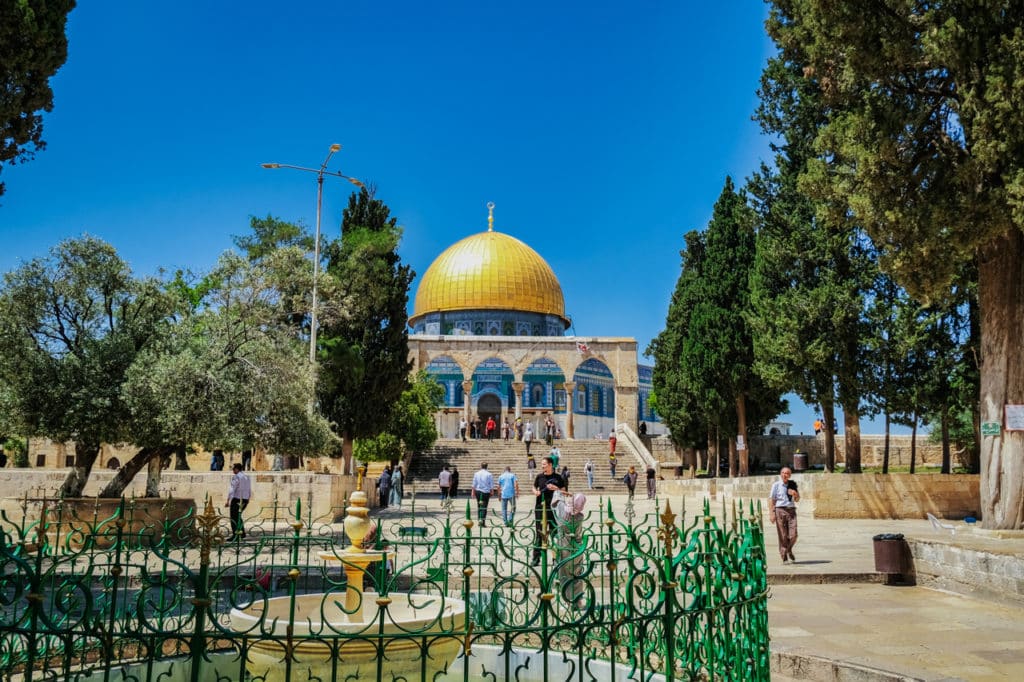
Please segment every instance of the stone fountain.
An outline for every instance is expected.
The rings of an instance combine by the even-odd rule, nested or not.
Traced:
[[[353,674],[368,674],[371,667],[385,666],[389,674],[417,679],[424,670],[431,679],[434,672],[445,669],[458,655],[466,635],[466,606],[464,601],[439,594],[393,593],[382,594],[364,590],[363,579],[372,563],[392,560],[393,552],[363,548],[371,523],[368,518],[367,497],[361,488],[365,467],[360,467],[357,489],[351,496],[343,528],[351,544],[344,551],[318,553],[323,561],[341,563],[347,579],[343,604],[329,593],[277,597],[259,601],[243,609],[231,609],[230,620],[231,629],[250,636],[247,667],[250,673],[271,682],[288,679],[288,651],[291,655],[291,679],[333,679],[332,670],[336,669],[337,680]]]

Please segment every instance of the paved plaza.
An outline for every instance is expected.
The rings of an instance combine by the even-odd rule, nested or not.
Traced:
[[[771,594],[769,601],[770,625],[775,670],[772,680],[904,680],[951,681],[1024,680],[1024,609],[1013,603],[1002,604],[917,586],[885,585],[874,569],[872,537],[879,533],[903,533],[909,538],[949,537],[948,531],[935,529],[927,520],[845,520],[815,519],[806,514],[799,517],[799,541],[795,548],[796,563],[783,564],[777,552],[773,526],[766,525],[766,544]],[[622,519],[628,499],[623,495],[602,496],[600,491],[582,491],[588,494],[588,507],[594,510],[598,501],[611,499],[614,512]],[[685,505],[688,522],[701,507],[703,497],[670,498],[675,513]],[[437,497],[421,494],[416,501],[416,514],[440,514]],[[638,494],[634,504],[637,515],[652,512],[655,504]],[[519,515],[531,513],[533,498],[528,494],[520,498]],[[1002,540],[1010,550],[1024,553],[1024,540]],[[973,534],[960,522],[960,541],[971,544]],[[408,498],[401,511],[390,509],[378,513],[388,516],[410,513]],[[714,515],[721,516],[723,499],[713,500]],[[491,502],[490,514],[500,514],[500,506]],[[726,508],[731,514],[732,500],[726,500]],[[458,507],[463,510],[466,498],[460,499]]]

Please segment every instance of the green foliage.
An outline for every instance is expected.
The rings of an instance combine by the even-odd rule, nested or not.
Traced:
[[[865,316],[865,295],[875,281],[877,268],[874,251],[859,225],[851,220],[848,212],[808,195],[802,184],[810,166],[821,158],[816,143],[818,130],[829,119],[819,84],[806,73],[803,51],[786,43],[764,69],[757,117],[766,133],[775,136],[775,169],[764,167],[748,183],[760,218],[755,265],[751,280],[756,370],[770,385],[797,393],[806,403],[821,405],[827,426],[832,424],[835,402],[841,403],[848,417],[856,421],[872,379],[871,366],[866,351],[872,331]],[[847,461],[852,471],[858,470],[860,452],[848,438]],[[831,453],[832,431],[826,430],[826,449]]]
[[[407,312],[408,291],[413,275],[409,267],[401,264],[397,251],[401,231],[385,204],[363,189],[351,197],[343,216],[343,237],[328,246],[328,278],[325,282],[320,354],[321,364],[319,391],[321,409],[346,438],[364,439],[372,437],[387,429],[393,406],[407,386],[411,364],[408,357]]]
[[[28,457],[28,442],[26,438],[12,437],[8,437],[2,443],[2,449],[8,456],[11,462],[11,466],[18,468],[25,468],[29,466]]]
[[[388,462],[401,460],[404,454],[404,449],[400,439],[394,433],[384,432],[372,437],[355,439],[353,447],[353,455],[362,462],[375,462],[384,461]]]
[[[251,234],[233,236],[232,240],[237,248],[241,249],[250,261],[257,262],[283,248],[294,247],[304,253],[312,253],[314,249],[314,237],[303,226],[278,219],[269,214],[264,218],[250,217]]]
[[[406,452],[420,453],[432,446],[438,437],[434,416],[444,396],[444,389],[431,375],[421,370],[410,382],[393,406],[384,431],[374,437],[355,440],[354,453],[360,461],[390,461],[402,459]]]
[[[133,416],[133,441],[142,446],[197,443],[207,448],[244,449],[256,445],[281,454],[321,455],[337,447],[337,440],[326,421],[310,407],[314,389],[312,369],[305,357],[305,346],[296,329],[287,325],[286,303],[276,287],[282,261],[304,267],[282,248],[256,263],[231,253],[222,256],[216,268],[202,281],[217,284],[206,287],[201,308],[184,316],[138,359],[130,371],[124,392]]]
[[[805,0],[773,1],[767,29],[784,54],[793,58],[819,87],[828,114],[813,140],[820,152],[807,169],[806,187],[822,197],[832,215],[855,214],[882,251],[883,264],[917,298],[924,301],[943,296],[963,263],[973,260],[976,249],[1024,222],[1024,100],[1020,83],[1024,73],[1024,10],[1017,4],[948,2],[908,3],[889,0],[870,13],[854,3],[822,3]]]
[[[664,424],[669,428],[671,441],[681,447],[695,447],[707,438],[707,423],[699,406],[699,397],[687,383],[680,360],[688,333],[690,319],[700,297],[699,289],[705,257],[704,237],[697,231],[690,231],[684,237],[686,247],[681,252],[682,261],[681,272],[671,299],[664,329],[652,342],[646,353],[656,359],[652,379],[654,392],[657,396],[657,410]]]
[[[738,428],[746,427],[748,411],[755,420],[765,423],[784,409],[778,390],[769,388],[754,371],[753,341],[749,324],[749,272],[755,257],[754,216],[743,195],[735,191],[731,179],[727,178],[705,233],[687,233],[682,269],[670,306],[665,329],[653,342],[649,351],[656,359],[653,382],[658,399],[659,413],[670,428],[676,445],[691,447],[706,439],[709,425],[734,434]]]
[[[389,421],[390,430],[401,437],[406,450],[415,453],[423,452],[432,446],[438,437],[434,416],[444,397],[444,388],[430,375],[421,370],[398,399],[395,405],[392,417]]]
[[[93,237],[66,240],[53,248],[47,258],[35,259],[6,274],[0,297],[0,382],[7,384],[9,406],[24,434],[45,436],[58,441],[76,440],[76,465],[61,491],[68,496],[79,496],[102,443],[130,441],[130,411],[120,392],[133,361],[168,327],[176,302],[159,282],[149,279],[136,279],[111,246]]]
[[[73,0],[0,0],[0,169],[4,163],[20,163],[31,159],[36,151],[45,148],[41,112],[53,110],[53,94],[49,81],[67,59],[67,42],[65,30],[67,16],[76,4]],[[4,194],[4,184],[0,182],[0,195]]]

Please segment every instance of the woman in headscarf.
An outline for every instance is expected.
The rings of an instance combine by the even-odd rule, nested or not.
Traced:
[[[554,512],[558,523],[556,539],[557,544],[556,557],[556,564],[563,597],[578,607],[582,607],[586,588],[582,575],[585,568],[584,545],[583,541],[584,511],[587,498],[582,492],[571,496],[562,494],[561,501],[555,504]]]
[[[395,466],[394,470],[391,477],[390,505],[395,506],[400,508],[403,494],[403,473],[400,466]]]

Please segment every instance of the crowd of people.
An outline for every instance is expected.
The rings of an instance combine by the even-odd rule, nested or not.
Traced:
[[[503,419],[490,414],[484,420],[479,414],[470,419],[460,417],[457,436],[464,442],[485,439],[493,442],[496,438],[509,445],[512,441],[524,442],[528,453],[532,443],[542,437],[548,446],[562,438],[561,428],[549,413],[540,426],[536,428],[533,422],[517,417],[513,420],[507,417]]]

